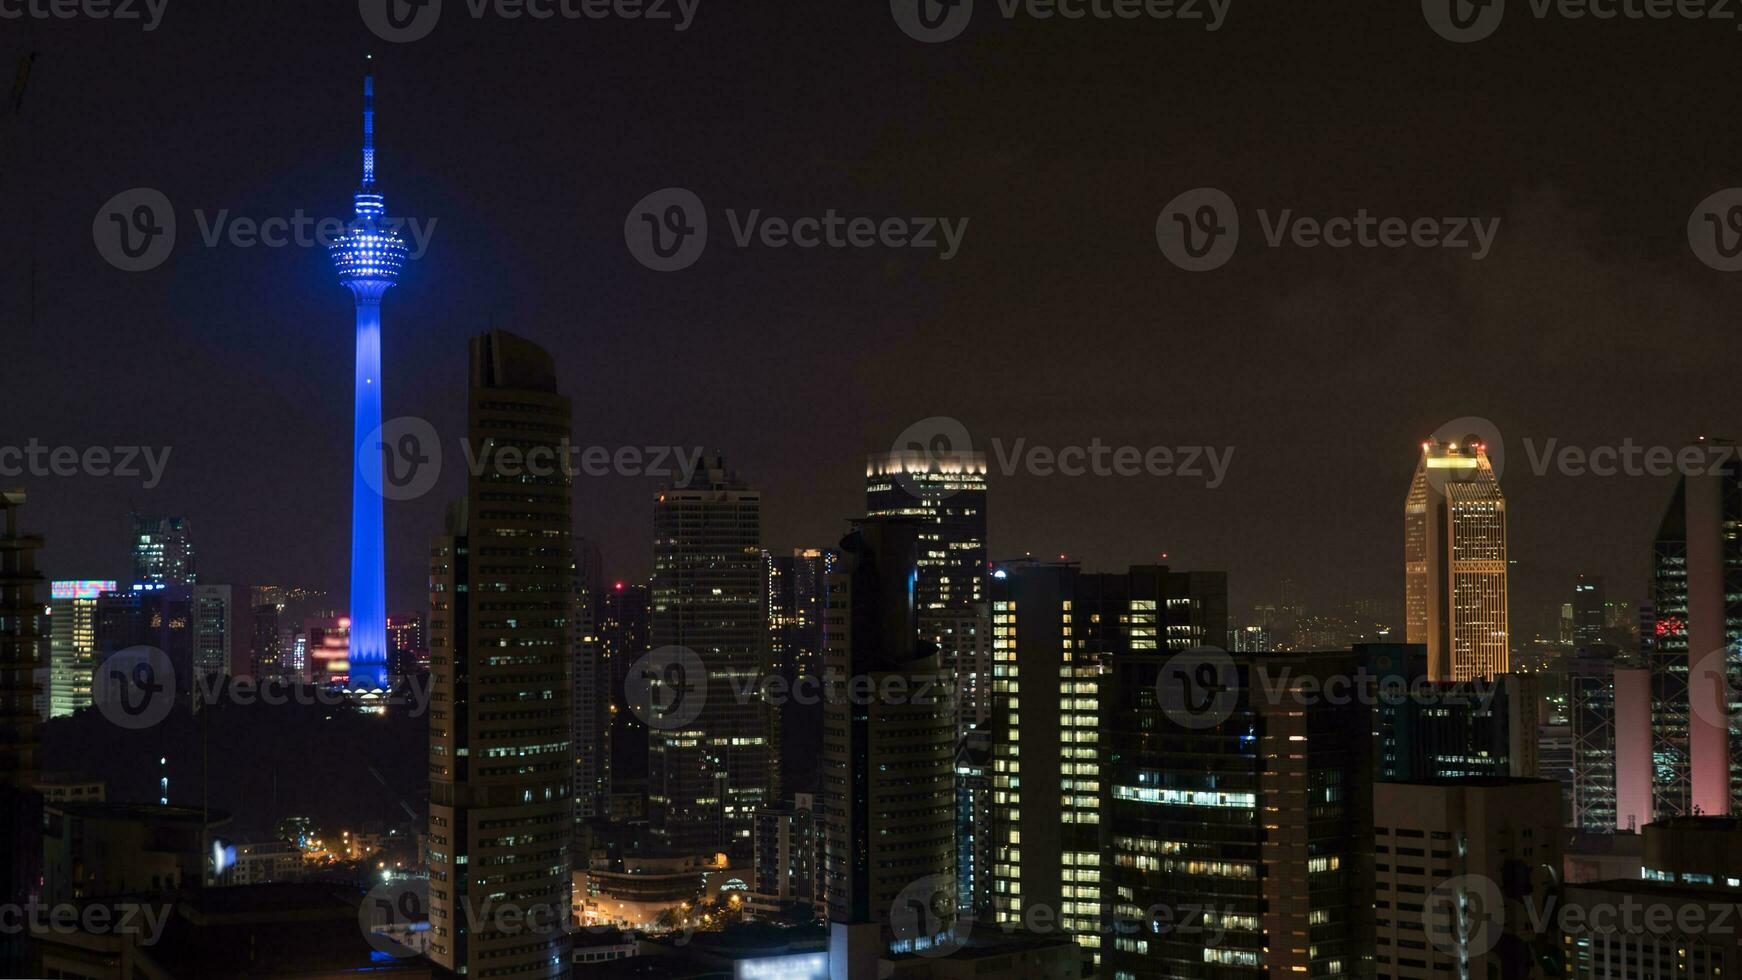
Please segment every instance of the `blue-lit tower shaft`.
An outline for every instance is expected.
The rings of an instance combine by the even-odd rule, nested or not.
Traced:
[[[375,188],[373,75],[365,77],[363,169],[362,185],[354,197],[355,215],[345,234],[332,244],[332,255],[341,283],[351,290],[355,303],[356,330],[352,518],[352,552],[349,651],[349,687],[371,691],[388,686],[384,556],[384,449],[381,445],[382,408],[381,299],[396,281],[408,253],[395,222],[385,218],[384,198]]]

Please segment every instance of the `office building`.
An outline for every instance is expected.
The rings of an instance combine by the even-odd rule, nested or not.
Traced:
[[[104,593],[116,591],[115,581],[56,581],[51,584],[50,621],[50,717],[64,717],[92,705],[92,683],[96,660],[96,629],[97,597]]]
[[[997,923],[1015,926],[1043,914],[1101,961],[1104,910],[1115,898],[1105,887],[1112,873],[1107,856],[1111,849],[1105,817],[1108,803],[1108,687],[1115,664],[1125,657],[1151,658],[1207,647],[1227,634],[1227,586],[1223,573],[1176,572],[1160,566],[1137,566],[1119,574],[1085,574],[1072,563],[999,562],[992,576],[993,666],[990,741],[992,772],[992,844],[991,889]]]
[[[40,894],[42,802],[37,789],[40,712],[36,709],[37,671],[45,662],[43,608],[38,591],[44,579],[36,567],[36,554],[43,545],[43,537],[23,533],[20,516],[27,497],[22,489],[0,489],[0,840],[5,841],[4,883],[10,896],[33,898]],[[0,936],[0,972],[15,976],[29,975],[28,945],[17,932]]]
[[[661,489],[656,498],[651,644],[655,650],[676,646],[693,652],[704,669],[706,688],[700,715],[676,728],[649,729],[649,814],[654,844],[668,855],[729,853],[745,857],[751,847],[751,813],[777,800],[778,708],[762,696],[761,682],[769,673],[761,536],[761,493],[739,478],[717,454],[704,458],[688,479]]]
[[[821,907],[820,872],[817,863],[822,828],[810,794],[798,793],[792,803],[758,810],[753,816],[753,854],[751,887],[746,898],[745,914],[757,918],[807,922],[816,917]]]
[[[954,927],[955,849],[954,719],[949,678],[934,647],[918,637],[915,579],[922,545],[922,523],[906,518],[867,518],[842,541],[839,570],[829,577],[825,676],[844,679],[826,695],[822,745],[826,848],[825,887],[833,936],[831,976],[859,976],[881,954],[921,951],[952,940]],[[934,912],[899,930],[892,916],[898,897],[920,887]]]
[[[198,580],[194,549],[188,520],[178,517],[157,517],[134,514],[131,518],[132,526],[131,552],[133,565],[133,586],[149,585],[183,586],[196,584]]]
[[[1320,698],[1326,680],[1353,676],[1358,665],[1353,653],[1171,654],[1160,651],[1113,656],[1109,695],[1105,696],[1108,802],[1100,817],[1111,847],[1101,882],[1113,935],[1103,944],[1101,975],[1142,980],[1181,977],[1351,977],[1363,975],[1372,940],[1372,751],[1370,710],[1356,698]],[[1182,926],[1183,910],[1201,913]]]
[[[99,675],[93,678],[93,697],[105,682],[100,666],[113,654],[139,645],[163,651],[174,674],[176,700],[195,710],[204,691],[212,689],[215,680],[229,675],[238,619],[234,605],[235,589],[222,585],[155,585],[98,594],[96,598],[94,634]]]
[[[401,613],[390,615],[387,620],[388,666],[389,676],[397,680],[406,678],[427,669],[428,647],[426,634],[425,617],[417,613]]]
[[[764,552],[764,577],[770,647],[769,658],[772,674],[783,679],[787,690],[816,690],[822,674],[827,576],[834,570],[838,556],[833,549],[796,549],[789,556]],[[820,696],[789,697],[780,708],[781,738],[780,768],[782,793],[787,796],[803,793],[814,797],[820,790],[817,745],[822,725],[822,702]]]
[[[1655,816],[1662,818],[1699,813],[1710,815],[1729,813],[1742,790],[1742,768],[1731,764],[1737,750],[1729,722],[1742,708],[1742,668],[1737,663],[1742,644],[1742,464],[1730,458],[1704,472],[1681,476],[1654,540],[1651,591],[1652,623],[1644,645],[1652,674],[1652,719]]]
[[[1509,671],[1508,589],[1506,503],[1483,446],[1478,442],[1452,443],[1425,441],[1405,505],[1405,559],[1407,643],[1426,645],[1429,679],[1436,681],[1467,681]]]
[[[577,822],[605,816],[610,793],[610,664],[604,660],[595,620],[601,575],[598,549],[590,542],[577,538],[572,616],[573,642],[574,778]]]
[[[1572,743],[1571,776],[1571,824],[1584,830],[1637,832],[1652,819],[1651,731],[1650,727],[1651,677],[1642,660],[1623,655],[1605,644],[1597,644],[1574,658],[1567,668],[1569,722]]]
[[[916,600],[921,618],[938,609],[969,609],[984,602],[987,567],[986,461],[983,452],[934,453],[921,450],[900,450],[869,457],[867,468],[867,513],[869,517],[902,517],[916,519],[922,528]]]
[[[1382,978],[1428,978],[1541,977],[1558,952],[1559,932],[1536,929],[1531,914],[1541,915],[1560,880],[1564,832],[1559,818],[1561,787],[1551,780],[1467,777],[1463,779],[1381,783],[1373,787],[1376,944],[1375,976]]]
[[[496,462],[535,451],[559,453],[571,434],[570,401],[559,392],[552,357],[527,339],[493,330],[471,341],[467,441],[480,465],[468,478],[466,499],[450,509],[447,533],[432,547],[430,628],[431,654],[429,874],[430,878],[430,959],[445,970],[477,977],[562,977],[567,975],[573,817],[572,674],[573,555],[570,477],[560,467],[538,476]],[[517,930],[479,912],[487,902],[509,904],[527,912],[529,926]]]
[[[610,790],[607,800],[635,801],[632,809],[644,815],[648,772],[648,732],[644,721],[626,705],[625,684],[630,667],[650,649],[651,605],[648,585],[619,582],[601,590],[597,600],[595,630],[600,657],[608,670],[608,728],[606,736]],[[607,807],[613,820],[628,816],[624,806]]]
[[[990,921],[993,916],[993,872],[996,850],[993,802],[992,752],[989,732],[972,731],[960,738],[956,752],[956,891],[958,911],[973,915],[976,920]]]
[[[1377,774],[1379,779],[1409,781],[1466,776],[1504,776],[1537,777],[1540,768],[1538,715],[1541,696],[1536,675],[1506,674],[1466,681],[1428,681],[1426,648],[1415,644],[1357,644],[1352,647],[1361,665],[1363,682],[1370,685],[1378,743]]]
[[[1573,598],[1570,604],[1571,616],[1571,639],[1576,649],[1588,649],[1607,641],[1607,602],[1603,577],[1580,574],[1575,582]]]

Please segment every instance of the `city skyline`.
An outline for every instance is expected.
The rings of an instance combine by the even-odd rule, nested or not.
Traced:
[[[1742,974],[1742,932],[1684,918],[1742,902],[1742,429],[1730,366],[1741,362],[1742,133],[1732,128],[1734,17],[1693,0],[1431,0],[1358,9],[1203,0],[902,0],[824,7],[667,0],[368,0],[304,10],[143,0],[147,24],[111,0],[0,0],[0,56],[18,64],[0,135],[0,323],[9,324],[0,479],[0,810],[7,837],[0,976],[499,978],[882,980],[1722,980]]]

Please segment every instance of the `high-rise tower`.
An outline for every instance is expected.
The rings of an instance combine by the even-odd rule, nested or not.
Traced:
[[[1479,442],[1447,443],[1425,441],[1405,505],[1407,642],[1427,645],[1429,679],[1433,681],[1468,681],[1509,671],[1508,589],[1506,504],[1485,449]]]
[[[341,283],[352,292],[355,305],[356,332],[352,520],[352,568],[350,609],[349,686],[355,689],[378,689],[387,687],[387,660],[381,446],[373,445],[382,424],[381,299],[388,288],[395,284],[409,252],[395,225],[386,218],[384,198],[375,185],[373,71],[364,79],[362,183],[354,196],[354,218],[345,232],[331,245],[331,255]]]
[[[745,698],[737,692],[754,689],[769,672],[761,532],[761,494],[728,468],[722,456],[713,453],[688,477],[660,490],[656,500],[651,647],[684,647],[694,652],[706,671],[706,696],[699,714],[686,725],[649,730],[649,816],[656,847],[670,855],[730,854],[747,857],[752,847],[752,813],[777,800],[778,716],[773,706],[756,692]]]
[[[525,475],[517,461],[559,451],[571,435],[571,402],[557,387],[555,362],[542,347],[495,329],[472,340],[467,445],[481,465],[469,476],[465,501],[451,508],[447,532],[431,550],[429,635],[431,651],[429,890],[430,916],[429,959],[447,975],[521,980],[568,977],[575,766],[572,715],[574,578],[570,476],[558,467],[542,475]]]

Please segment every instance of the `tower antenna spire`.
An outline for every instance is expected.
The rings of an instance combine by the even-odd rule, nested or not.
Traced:
[[[366,72],[364,82],[363,136],[363,170],[362,185],[365,190],[372,188],[375,181],[374,108],[373,101],[374,80],[372,54],[366,57]]]

